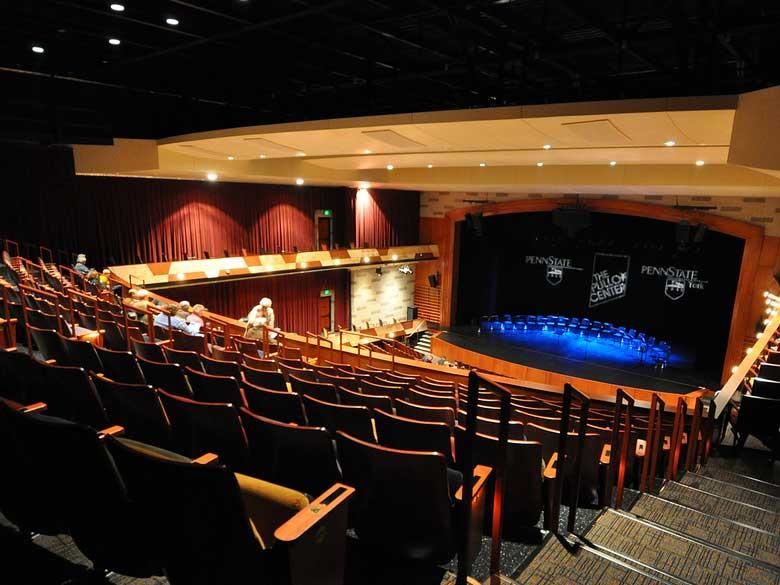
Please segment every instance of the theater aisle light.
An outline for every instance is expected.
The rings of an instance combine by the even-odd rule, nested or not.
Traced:
[[[737,372],[738,366],[733,366],[731,370],[732,375],[733,374]]]
[[[299,186],[303,185],[305,181],[303,180],[305,179],[298,177],[300,178],[296,178],[295,183]]]
[[[486,167],[486,163],[484,162],[482,162],[478,164],[480,165],[478,166],[482,167]]]
[[[427,167],[429,169],[433,168],[433,164],[428,164]]]
[[[213,182],[218,180],[218,174],[215,172],[211,171],[206,174],[206,176],[207,180]]]
[[[227,157],[229,161],[230,159],[231,161],[235,159],[235,157],[233,156],[229,156]]]
[[[44,48],[38,45],[33,45],[32,47],[32,51],[37,54],[42,54],[45,52]]]

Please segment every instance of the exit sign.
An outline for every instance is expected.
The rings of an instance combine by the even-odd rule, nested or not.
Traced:
[[[331,295],[331,290],[329,289],[323,289],[321,292],[321,296],[324,297],[326,297]]]
[[[322,212],[323,215],[326,216],[331,216],[332,214],[332,210],[330,209],[324,209]]]

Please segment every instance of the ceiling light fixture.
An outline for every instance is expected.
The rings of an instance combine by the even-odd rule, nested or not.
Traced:
[[[305,179],[298,177],[300,178],[296,178],[295,183],[299,186],[303,185],[305,181],[303,180]]]
[[[549,144],[544,144],[543,147],[544,150],[548,150],[551,149],[551,145]]]
[[[388,164],[386,167],[387,170],[390,171],[394,170],[394,165],[392,164]]]
[[[306,153],[301,151],[302,152],[298,152],[296,156],[301,157],[305,157],[306,155]]]
[[[695,161],[695,165],[700,167],[705,165],[705,161],[700,159]]]
[[[207,180],[213,182],[217,180],[218,178],[218,174],[215,172],[208,172],[206,176]]]
[[[110,4],[110,9],[117,12],[123,12],[125,9],[124,5],[117,3],[114,3]]]
[[[260,157],[261,159],[265,159],[266,157],[266,155],[265,154],[261,154]]]
[[[612,161],[609,162],[609,165],[614,167],[615,166],[617,165],[617,161],[612,160]]]
[[[538,167],[542,167],[544,166],[544,162],[540,162],[542,161],[536,163],[537,168]]]
[[[372,150],[366,149],[362,152],[365,154],[372,154]]]
[[[233,156],[228,156],[228,160],[233,160],[236,158]]]
[[[121,44],[121,42],[119,39],[115,38],[109,38],[108,41],[109,44],[113,46],[117,46]]]
[[[486,163],[482,162],[478,164],[480,165],[478,166],[482,167],[486,167]]]
[[[676,141],[674,140],[668,140],[664,142],[664,145],[668,147],[672,147],[676,145]]]
[[[165,22],[169,25],[174,26],[178,26],[179,24],[179,20],[175,18],[167,18]]]
[[[431,169],[429,168],[433,168],[433,164],[429,164],[428,163],[427,168]]]
[[[35,46],[32,46],[32,51],[37,54],[43,54],[45,51],[43,47],[37,45],[33,45]]]

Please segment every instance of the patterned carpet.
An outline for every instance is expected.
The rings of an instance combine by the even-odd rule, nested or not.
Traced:
[[[713,478],[725,482],[736,485],[755,491],[768,494],[780,499],[780,486],[757,479],[708,464],[707,468],[700,470],[699,473],[704,476]]]
[[[736,555],[725,553],[716,548],[708,546],[632,518],[622,513],[608,510],[597,519],[585,536],[586,540],[620,555],[625,555],[624,560],[636,561],[666,574],[694,583],[713,585],[780,585],[780,572],[754,562],[750,562]]]
[[[780,512],[780,498],[775,497],[767,494],[744,487],[702,475],[688,472],[679,480],[682,484],[712,493],[722,497],[759,507],[776,513]]]
[[[776,534],[780,534],[780,525],[777,514],[758,507],[736,502],[675,482],[668,482],[660,491],[659,496],[709,514],[715,516],[720,516],[727,519],[743,523]]]
[[[633,514],[689,536],[710,542],[721,547],[729,549],[773,565],[780,569],[780,536],[743,526],[718,517],[714,517],[646,494],[639,497],[631,509]]]

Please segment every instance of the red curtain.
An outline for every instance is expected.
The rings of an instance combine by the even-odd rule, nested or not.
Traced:
[[[370,247],[384,247],[419,243],[419,193],[394,190],[362,189],[357,191],[352,199],[355,221],[355,236],[354,241],[357,246],[362,247],[366,244]]]
[[[349,308],[350,286],[349,270],[334,270],[293,275],[191,286],[159,291],[164,295],[175,300],[188,300],[191,304],[202,303],[211,311],[234,318],[246,317],[253,306],[257,304],[262,297],[266,296],[272,299],[275,314],[276,326],[286,331],[302,333],[308,331],[315,332],[319,331],[319,299],[322,291],[328,288],[335,297],[335,323],[345,328],[349,328]]]

